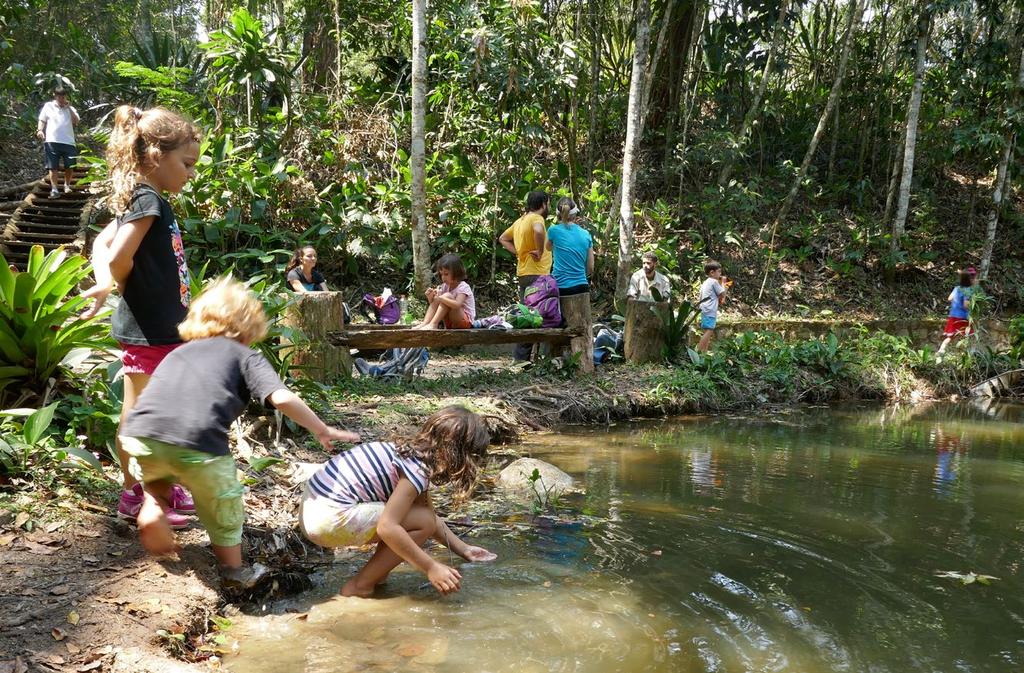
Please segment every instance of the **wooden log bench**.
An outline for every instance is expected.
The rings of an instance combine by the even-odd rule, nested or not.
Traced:
[[[328,333],[326,338],[333,346],[366,349],[408,348],[413,347],[440,348],[470,345],[485,345],[527,343],[550,343],[555,350],[568,347],[572,339],[584,336],[584,330],[580,327],[500,330],[496,329],[417,330],[404,325],[350,324],[343,330]]]

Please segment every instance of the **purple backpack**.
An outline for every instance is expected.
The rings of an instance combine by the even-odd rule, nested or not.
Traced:
[[[401,308],[397,297],[393,295],[389,296],[382,306],[377,305],[378,297],[370,293],[364,294],[362,305],[362,313],[378,324],[394,324],[398,322],[401,317]]]
[[[560,307],[557,283],[552,275],[540,275],[525,289],[523,302],[526,306],[536,309],[542,318],[541,328],[561,327],[563,321]]]

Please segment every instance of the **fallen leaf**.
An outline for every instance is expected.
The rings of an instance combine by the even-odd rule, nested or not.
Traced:
[[[91,564],[99,564],[99,558],[91,555],[87,555],[82,557],[82,561]]]
[[[106,553],[110,556],[118,557],[122,556],[124,552],[122,551],[109,551]]]
[[[26,535],[24,539],[37,543],[45,545],[58,545],[62,544],[62,541],[42,531],[36,531]]]
[[[21,657],[14,658],[16,659],[0,661],[0,673],[26,673],[28,669]]]
[[[66,633],[62,628],[56,627],[51,630],[51,635],[54,640],[59,641],[66,639]]]
[[[550,580],[544,582],[543,585],[545,588],[549,588],[552,586],[552,582]]]
[[[97,538],[101,536],[101,532],[90,530],[82,530],[77,533],[82,537]]]
[[[50,589],[50,595],[64,595],[68,593],[70,589],[67,585],[59,585]]]
[[[411,643],[400,646],[396,649],[396,653],[404,657],[415,657],[423,654],[426,650],[424,645],[417,643]]]
[[[73,655],[77,654],[81,652],[81,648],[74,644],[70,641],[66,641],[65,646],[68,652]]]
[[[27,597],[38,596],[39,592],[32,588],[28,588],[22,591],[21,595]]]
[[[46,545],[39,544],[30,540],[23,540],[22,545],[31,553],[41,555],[51,555],[58,551],[58,547],[44,546]]]
[[[76,611],[68,612],[67,618],[67,622],[73,625],[77,625],[80,620],[80,616]]]
[[[64,522],[59,521],[55,521],[47,524],[44,528],[45,532],[52,533],[64,526]]]
[[[54,654],[40,657],[35,660],[43,665],[56,666],[60,666],[66,663],[66,661],[62,656]]]
[[[296,619],[302,621],[307,621],[309,617],[309,613],[304,613],[296,616]]]
[[[93,504],[94,503],[84,502],[84,501],[78,504],[81,508],[105,514],[108,514],[109,512],[108,508]]]
[[[10,534],[6,535],[0,535],[0,546],[8,546],[19,536],[16,534]]]
[[[31,515],[27,512],[22,511],[18,513],[15,519],[14,524],[14,528],[21,528],[31,519]]]
[[[654,550],[650,553],[654,556],[661,556],[663,552],[661,551],[663,550]]]
[[[77,669],[80,673],[84,673],[88,671],[95,670],[101,667],[103,663],[102,659],[98,659],[89,663],[85,664]]]

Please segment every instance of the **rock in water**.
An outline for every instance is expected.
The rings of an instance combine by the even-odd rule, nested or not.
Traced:
[[[558,468],[544,461],[532,458],[520,458],[511,463],[500,472],[497,478],[497,485],[513,494],[525,497],[533,497],[535,491],[542,494],[546,491],[551,498],[560,496],[573,488],[574,482],[572,477]],[[535,487],[531,484],[530,477],[536,469],[540,476]]]

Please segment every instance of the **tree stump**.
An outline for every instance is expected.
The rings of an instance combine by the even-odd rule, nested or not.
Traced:
[[[574,337],[570,340],[569,348],[572,355],[580,353],[580,372],[590,372],[594,371],[593,352],[592,317],[589,292],[576,295],[560,297],[561,312],[567,327],[580,327],[583,331],[582,336]]]
[[[668,309],[668,302],[657,303],[632,299],[628,299],[626,308],[624,338],[624,353],[627,360],[636,363],[662,362],[663,358],[664,337],[662,331],[662,322],[653,309],[657,307]]]
[[[327,333],[336,333],[344,329],[344,312],[342,292],[331,292],[297,293],[286,310],[282,323],[301,332],[306,339],[294,345],[292,355],[293,374],[300,374],[318,381],[326,382],[351,375],[352,361],[347,346],[334,346],[327,339]],[[292,343],[283,337],[282,344]]]

